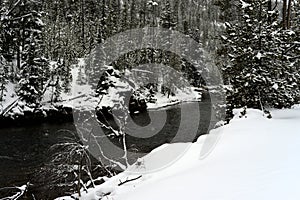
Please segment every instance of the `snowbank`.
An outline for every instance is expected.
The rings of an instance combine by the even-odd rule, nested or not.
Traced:
[[[108,180],[103,184],[93,189],[90,189],[88,193],[84,193],[80,199],[91,200],[106,196],[102,199],[119,200],[163,200],[170,199],[174,200],[193,199],[197,200],[201,199],[206,200],[231,200],[235,199],[240,200],[266,199],[279,200],[286,199],[293,200],[300,199],[300,170],[299,172],[300,160],[299,154],[300,148],[300,108],[284,110],[272,110],[273,119],[267,119],[260,110],[247,109],[246,117],[240,117],[240,113],[236,109],[236,114],[230,124],[211,131],[211,134],[221,134],[222,136],[218,143],[210,154],[203,159],[199,159],[200,152],[206,140],[206,136],[201,136],[195,144],[178,144],[164,145],[143,158],[143,167],[135,165],[129,170],[136,169],[134,173],[128,171],[120,174]],[[173,151],[181,148],[185,145],[190,145],[188,151],[174,164],[163,169],[152,173],[145,173],[151,168],[152,164],[165,160],[169,154],[163,152]],[[143,176],[135,180],[119,185],[125,181],[137,178],[141,175]],[[62,199],[72,199],[69,197],[59,198]]]

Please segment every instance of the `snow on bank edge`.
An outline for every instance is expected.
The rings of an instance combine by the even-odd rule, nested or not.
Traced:
[[[237,110],[235,116],[228,125],[212,130],[210,134],[222,134],[222,137],[215,148],[210,155],[200,161],[199,154],[207,136],[201,136],[196,143],[192,144],[187,153],[179,160],[171,166],[160,171],[148,174],[140,172],[136,165],[131,167],[137,168],[136,173],[124,172],[108,180],[103,184],[84,193],[80,199],[89,200],[102,198],[112,200],[151,200],[155,199],[162,200],[168,199],[179,200],[185,199],[224,200],[241,199],[245,200],[262,199],[266,199],[279,200],[284,199],[295,200],[300,198],[300,191],[297,189],[300,184],[300,171],[299,173],[300,159],[299,155],[300,147],[300,111],[299,106],[293,109],[277,110],[272,110],[273,119],[266,119],[261,111],[248,108],[246,117],[241,117]],[[167,149],[179,148],[187,144],[173,144],[169,145],[164,145],[143,158],[146,170],[151,162],[164,159],[156,151],[167,151]],[[138,180],[127,183],[121,186],[117,186],[120,182],[137,177],[143,175]],[[72,199],[69,197],[63,197],[57,199]]]

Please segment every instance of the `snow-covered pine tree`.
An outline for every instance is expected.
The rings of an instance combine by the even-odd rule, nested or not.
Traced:
[[[283,47],[289,39],[280,37],[282,31],[280,26],[277,10],[269,10],[268,1],[241,0],[239,6],[238,12],[241,13],[241,19],[230,22],[226,22],[226,31],[222,38],[225,49],[224,53],[229,57],[230,63],[223,68],[224,77],[228,79],[227,82],[232,86],[228,93],[228,114],[230,114],[233,108],[238,108],[246,106],[265,110],[264,109],[270,107],[274,107],[278,108],[289,107],[295,102],[295,95],[300,91],[297,91],[295,85],[299,84],[299,80],[295,74],[295,70],[290,59],[287,59],[284,53],[288,46]]]
[[[18,6],[14,14],[15,20],[17,20],[19,25],[16,29],[22,37],[20,43],[23,45],[19,47],[21,50],[21,65],[19,73],[20,77],[19,82],[18,95],[30,105],[35,107],[38,106],[42,98],[45,87],[50,75],[49,70],[49,65],[48,60],[44,57],[43,53],[42,48],[43,43],[42,32],[44,25],[41,19],[41,13],[39,10],[40,5],[37,1],[31,0],[23,0]]]
[[[300,0],[294,0],[293,3],[292,17],[291,22],[291,26],[290,26],[292,30],[295,34],[293,34],[293,40],[291,46],[292,48],[287,49],[290,50],[291,50],[292,54],[290,58],[291,62],[292,60],[291,66],[295,68],[296,73],[299,80],[300,72],[300,25],[299,27],[300,21]],[[296,103],[299,103],[300,101],[300,94],[299,92],[296,98]],[[298,92],[300,89],[300,85],[298,81]]]

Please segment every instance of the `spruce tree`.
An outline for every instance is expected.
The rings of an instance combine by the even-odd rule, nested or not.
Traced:
[[[264,110],[269,107],[281,108],[285,107],[289,107],[295,102],[295,98],[298,91],[296,85],[299,85],[299,73],[295,71],[295,68],[291,66],[291,60],[283,53],[289,47],[285,45],[291,37],[282,37],[288,35],[281,29],[277,10],[272,11],[268,10],[268,1],[258,1],[248,0],[246,1],[241,1],[239,7],[239,11],[242,15],[240,20],[231,22],[226,22],[226,31],[222,38],[223,44],[225,48],[223,54],[227,54],[230,61],[223,69],[224,76],[232,87],[228,91],[228,103],[229,113],[234,108],[239,108],[245,106]]]
[[[30,105],[34,106],[38,106],[42,98],[46,85],[46,83],[50,75],[49,72],[49,65],[48,60],[44,57],[42,49],[43,42],[42,33],[44,25],[41,19],[41,13],[39,9],[40,4],[38,2],[31,0],[23,0],[20,5],[16,14],[18,17],[19,24],[18,31],[23,37],[21,42],[22,46],[20,47],[21,51],[21,62],[19,84],[18,95]]]

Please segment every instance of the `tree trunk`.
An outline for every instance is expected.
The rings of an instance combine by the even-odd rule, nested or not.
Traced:
[[[272,11],[272,0],[269,0],[268,3],[268,11]],[[272,20],[271,17],[271,16],[268,16],[268,21],[270,25]]]
[[[18,44],[17,51],[17,71],[16,69],[17,73],[21,68],[21,54],[20,56],[21,52],[20,47]]]
[[[291,25],[291,9],[292,5],[290,4],[292,4],[292,0],[289,0],[288,4],[287,13],[286,23],[286,27],[289,29]]]
[[[287,28],[287,13],[286,15],[287,9],[287,0],[283,0],[283,6],[282,10],[283,8],[282,13],[282,28],[285,29]]]
[[[84,7],[84,0],[81,0],[81,12],[82,28],[82,49],[84,53],[85,51],[85,22]]]
[[[0,102],[4,101],[3,100],[4,92],[4,84],[2,83],[0,88],[1,92],[0,97]]]

